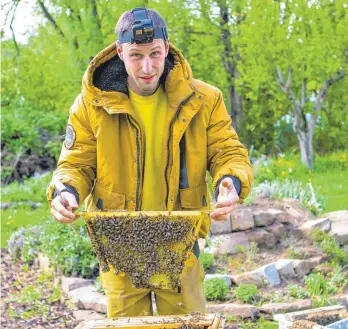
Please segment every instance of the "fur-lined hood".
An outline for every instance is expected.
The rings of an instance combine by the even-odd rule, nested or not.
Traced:
[[[127,84],[127,73],[123,62],[119,57],[117,53],[116,43],[114,42],[95,56],[90,63],[86,72],[83,78],[82,94],[85,100],[96,106],[102,106],[108,113],[115,113],[119,109],[124,109],[128,107],[129,99],[129,94]],[[171,43],[168,55],[166,59],[164,71],[159,81],[163,85],[168,97],[168,102],[171,107],[175,108],[186,98],[192,93],[192,71],[187,61],[179,50]]]

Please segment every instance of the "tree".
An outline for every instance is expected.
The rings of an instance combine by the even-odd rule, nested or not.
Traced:
[[[290,110],[294,118],[294,131],[298,139],[302,162],[306,166],[313,169],[314,165],[313,136],[328,91],[347,74],[348,39],[344,29],[347,25],[348,12],[343,1],[321,1],[305,2],[301,0],[281,2],[275,2],[265,7],[259,1],[251,0],[249,4],[250,10],[247,14],[245,24],[242,29],[243,36],[247,41],[245,47],[243,47],[242,56],[245,61],[244,65],[250,69],[248,78],[255,85],[263,81],[266,75],[271,75],[278,83],[281,91],[286,95]],[[284,107],[284,113],[288,112],[288,107]],[[253,75],[252,71],[257,72],[258,75]]]

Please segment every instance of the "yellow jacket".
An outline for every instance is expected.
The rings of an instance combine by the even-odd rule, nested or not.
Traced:
[[[82,90],[71,107],[66,137],[54,176],[64,183],[73,187],[76,191],[80,202],[87,199],[87,211],[116,209],[139,210],[141,206],[143,173],[144,147],[142,132],[132,114],[126,81],[127,75],[123,62],[118,57],[115,42],[98,54],[91,62],[83,78]],[[193,78],[191,68],[179,50],[171,44],[165,66],[165,70],[161,79],[168,98],[168,103],[164,145],[166,155],[163,159],[165,166],[165,185],[157,188],[166,190],[168,210],[195,209],[209,209],[209,196],[206,180],[206,169],[213,176],[213,189],[224,175],[236,176],[241,181],[240,203],[248,195],[252,181],[252,173],[246,148],[241,144],[235,131],[231,125],[231,120],[223,101],[222,93],[216,88]],[[53,197],[54,186],[50,184],[47,190],[47,197],[50,202]],[[206,222],[201,229],[201,237],[205,236],[209,230],[210,223]]]

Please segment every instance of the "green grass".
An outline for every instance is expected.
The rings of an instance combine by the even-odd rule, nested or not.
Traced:
[[[27,207],[19,207],[15,209],[11,209],[1,210],[1,248],[5,248],[7,245],[7,241],[12,233],[20,227],[24,227],[30,225],[34,225],[39,224],[46,220],[49,215],[48,205],[45,205],[45,207],[40,207],[34,211]]]
[[[313,187],[318,189],[319,193],[322,195],[324,202],[324,210],[327,212],[346,209],[348,208],[348,188],[347,190],[348,182],[348,171],[342,171],[336,169],[331,172],[321,173],[312,173],[312,181]]]
[[[302,165],[299,154],[291,154],[281,157],[265,160],[254,166],[255,184],[258,184],[266,180],[270,181],[277,180],[284,180],[289,179],[301,182],[304,184],[311,183],[315,191],[319,193],[324,202],[324,211],[326,212],[347,209],[348,191],[346,187],[348,184],[348,160],[347,151],[342,151],[333,153],[329,155],[321,156],[317,155],[315,159],[315,167],[314,171],[309,170]]]
[[[51,179],[51,173],[35,178],[26,179],[23,183],[15,182],[1,189],[1,203],[18,202],[22,202],[22,204],[18,204],[7,209],[1,209],[1,248],[7,247],[7,242],[12,232],[16,231],[19,227],[24,227],[30,225],[34,225],[39,224],[51,217],[50,214],[49,206],[46,199],[46,188]],[[24,203],[27,202],[42,203],[42,205],[35,210],[32,210],[30,205]]]
[[[9,238],[12,232],[16,231],[19,227],[23,227],[28,225],[39,224],[45,220],[50,214],[48,205],[45,194],[47,185],[51,178],[51,174],[47,174],[36,178],[26,179],[23,183],[15,182],[2,188],[1,195],[1,203],[18,202],[29,202],[42,203],[42,205],[35,210],[32,210],[30,205],[23,204],[16,205],[7,209],[1,210],[1,248],[6,247],[8,238]]]

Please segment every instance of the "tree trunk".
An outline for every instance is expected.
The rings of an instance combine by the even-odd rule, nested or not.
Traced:
[[[221,40],[224,46],[223,57],[223,61],[227,74],[228,78],[228,94],[230,107],[230,111],[232,120],[232,125],[235,129],[240,126],[240,122],[243,122],[242,117],[242,105],[241,98],[238,94],[235,87],[235,82],[236,78],[239,74],[236,68],[236,54],[234,58],[232,47],[232,37],[229,25],[229,21],[230,19],[227,4],[223,1],[216,1],[219,7],[221,20],[219,26],[221,33]]]
[[[237,69],[235,64],[234,66],[233,73],[233,81],[231,84],[230,100],[231,108],[231,115],[232,113],[232,109],[236,114],[236,118],[231,120],[234,120],[236,128],[237,126],[240,130],[240,128],[244,127],[245,119],[242,106],[242,98],[237,91],[235,87],[235,81],[239,78],[240,74]]]
[[[299,141],[300,150],[301,158],[302,163],[308,168],[312,170],[314,170],[314,163],[313,142],[313,134],[310,130],[306,132],[301,131],[296,133],[297,137]]]

